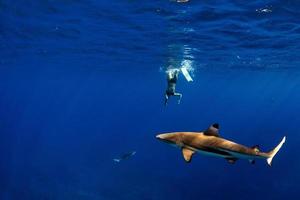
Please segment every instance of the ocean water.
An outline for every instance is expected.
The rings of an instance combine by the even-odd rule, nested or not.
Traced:
[[[165,0],[140,1],[134,0],[46,0],[42,1],[24,0],[0,0],[0,200],[64,200],[68,199],[123,200],[163,200],[167,199],[216,200],[278,200],[299,198],[300,178],[300,159],[299,155],[300,125],[300,0],[207,0],[182,3]],[[258,160],[254,166],[246,160],[239,160],[233,165],[222,159],[196,154],[190,164],[185,163],[180,151],[157,140],[155,134],[176,131],[202,131],[215,122],[220,123],[220,136],[248,146],[259,144],[263,151],[272,150],[285,134],[288,140],[273,160],[273,166],[269,167],[264,160]],[[180,73],[176,89],[184,95],[179,106],[173,97],[167,107],[163,105],[166,82],[165,70],[170,66],[179,67],[184,62],[189,64],[194,82],[187,82]],[[135,155],[119,163],[113,162],[114,158],[131,151],[136,151]]]

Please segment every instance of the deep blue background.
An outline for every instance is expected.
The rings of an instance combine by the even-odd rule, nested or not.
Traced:
[[[165,0],[157,1],[111,1],[81,0],[15,1],[1,0],[0,8],[0,199],[6,200],[63,199],[154,199],[200,199],[204,200],[221,199],[297,199],[299,195],[300,179],[299,168],[300,116],[300,69],[300,23],[300,1],[241,1],[217,0],[193,1],[183,4]],[[162,132],[181,131],[201,131],[214,122],[221,123],[221,136],[249,146],[259,144],[263,150],[268,151],[278,144],[283,135],[287,135],[287,142],[275,158],[271,168],[261,159],[254,166],[242,159],[232,166],[222,159],[196,155],[190,165],[184,162],[180,151],[156,140],[155,135]],[[182,60],[190,60],[195,69],[194,82],[188,83],[180,75],[177,90],[183,93],[182,103],[178,106],[173,98],[168,107],[163,107],[163,95],[166,85],[164,70],[170,64],[178,67]],[[133,158],[117,164],[111,160],[119,155],[133,150],[138,152]]]

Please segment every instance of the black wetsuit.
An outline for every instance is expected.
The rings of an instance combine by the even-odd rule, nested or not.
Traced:
[[[173,75],[175,76],[170,79],[168,79],[168,87],[166,91],[166,94],[169,96],[171,96],[175,94],[175,89],[178,77],[177,75]]]

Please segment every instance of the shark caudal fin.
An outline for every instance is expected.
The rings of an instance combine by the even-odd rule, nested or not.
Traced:
[[[284,136],[280,143],[271,151],[268,153],[269,157],[267,158],[267,162],[270,167],[272,164],[272,160],[277,153],[285,142],[286,141],[286,137]]]

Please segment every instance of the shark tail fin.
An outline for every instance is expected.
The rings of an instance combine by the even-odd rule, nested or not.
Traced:
[[[269,158],[268,156],[267,161],[267,162],[270,167],[272,164],[272,160],[277,153],[285,142],[286,141],[286,137],[284,136],[280,143],[271,151],[268,153]]]

